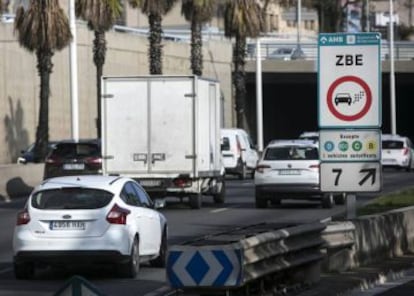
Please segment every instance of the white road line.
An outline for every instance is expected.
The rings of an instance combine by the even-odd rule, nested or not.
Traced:
[[[225,211],[229,210],[227,209],[229,208],[218,208],[220,209],[216,209],[209,212],[212,213],[219,213]]]

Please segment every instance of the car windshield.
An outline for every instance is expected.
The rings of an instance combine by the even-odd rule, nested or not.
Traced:
[[[403,141],[393,140],[383,140],[382,143],[382,148],[385,149],[402,149],[404,148],[404,144]]]
[[[65,143],[63,144],[58,144],[51,154],[54,156],[63,158],[84,157],[99,157],[100,155],[100,150],[98,145],[91,143]]]
[[[319,158],[318,152],[317,148],[313,147],[309,147],[287,146],[281,147],[271,147],[267,149],[263,160],[318,160]]]
[[[69,187],[71,188],[64,188],[40,191],[34,194],[31,201],[31,205],[35,208],[40,209],[49,209],[53,210],[66,209],[96,209],[104,207],[112,200],[113,194],[106,191],[97,189],[77,188]]]

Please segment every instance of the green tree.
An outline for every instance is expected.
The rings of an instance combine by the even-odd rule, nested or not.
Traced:
[[[162,17],[170,11],[174,4],[178,0],[129,0],[130,5],[134,8],[140,8],[143,13],[148,16],[149,26],[149,54],[150,74],[162,74],[162,43],[161,45],[163,31],[162,28]]]
[[[97,118],[96,122],[97,128],[97,137],[101,138],[101,79],[103,72],[103,67],[105,63],[106,51],[107,50],[105,32],[111,29],[122,12],[122,5],[121,0],[76,0],[75,10],[76,16],[86,21],[89,29],[93,31],[95,36],[93,43],[93,60],[96,67],[96,82],[97,104]]]
[[[215,7],[215,0],[182,0],[182,13],[187,21],[191,22],[191,65],[192,73],[196,75],[201,76],[203,67],[202,42],[202,25],[207,22],[210,21],[213,15]]]
[[[70,44],[72,38],[68,18],[60,7],[58,0],[31,0],[29,8],[26,10],[22,7],[18,7],[14,24],[18,37],[19,44],[30,52],[35,52],[37,59],[37,68],[40,79],[40,102],[39,107],[38,122],[34,152],[37,162],[45,158],[48,149],[49,135],[49,107],[50,85],[50,77],[53,67],[52,58],[56,50],[61,50]]]
[[[225,4],[225,18],[224,22],[225,28],[225,36],[229,38],[235,37],[235,42],[233,48],[233,62],[234,66],[233,73],[233,82],[235,90],[235,105],[237,122],[237,126],[248,130],[245,106],[246,108],[246,76],[245,72],[246,46],[246,40],[248,37],[253,38],[258,37],[264,25],[262,11],[256,0],[228,0]]]

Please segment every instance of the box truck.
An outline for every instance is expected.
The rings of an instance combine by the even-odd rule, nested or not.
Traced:
[[[215,203],[223,203],[225,198],[225,180],[220,148],[220,121],[221,117],[220,94],[220,87],[217,81],[195,76],[179,76],[151,75],[149,76],[114,77],[106,76],[102,77],[101,123],[103,166],[103,173],[109,175],[123,175],[136,179],[146,190],[152,198],[177,197],[182,200],[188,200],[191,208],[200,208],[202,204],[202,197],[206,195],[212,196]]]

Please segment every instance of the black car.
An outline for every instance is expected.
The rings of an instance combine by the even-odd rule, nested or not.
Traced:
[[[95,139],[81,139],[77,141],[71,140],[66,140],[58,142],[47,156],[45,162],[44,175],[44,179],[60,176],[79,175],[102,174],[102,164],[101,145],[99,140]]]

